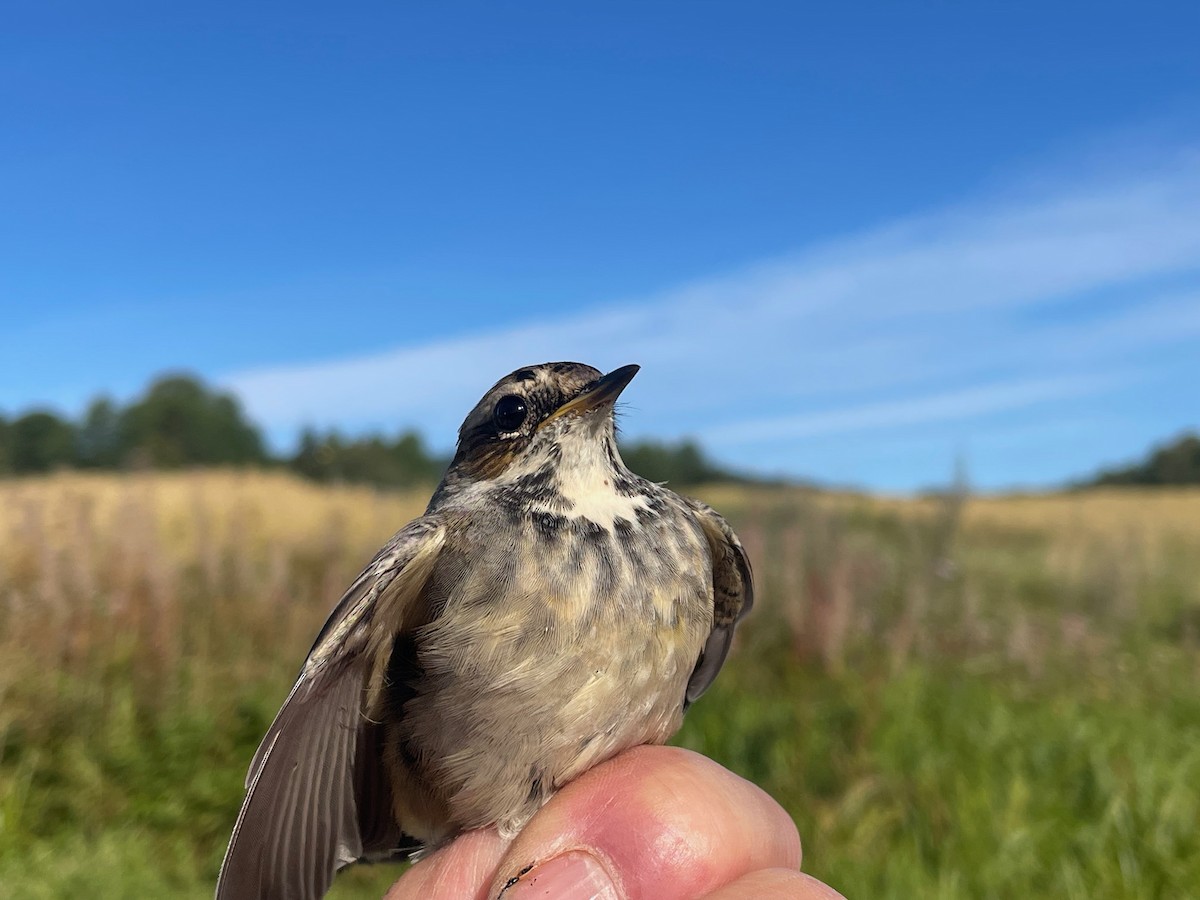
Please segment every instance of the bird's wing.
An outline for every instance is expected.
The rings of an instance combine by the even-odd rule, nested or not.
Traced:
[[[375,764],[359,745],[370,726],[361,713],[365,685],[373,658],[415,612],[423,589],[445,540],[446,530],[438,520],[426,516],[409,524],[385,546],[344,595],[319,634],[292,689],[253,758],[246,780],[247,792],[220,873],[216,893],[218,900],[314,900],[325,893],[338,869],[363,856],[364,844],[379,836],[380,823],[391,811],[376,808],[387,792],[356,791],[356,787],[379,781],[380,772],[367,769]],[[387,626],[372,628],[372,622],[384,622]]]
[[[699,520],[710,548],[713,570],[714,608],[713,627],[687,685],[684,703],[686,708],[706,691],[716,677],[728,653],[736,625],[752,609],[754,597],[751,567],[741,542],[725,520],[708,506],[690,498],[685,498]]]

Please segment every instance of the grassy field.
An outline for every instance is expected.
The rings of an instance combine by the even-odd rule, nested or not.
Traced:
[[[754,560],[761,601],[716,687],[693,709],[678,742],[701,750],[766,787],[793,813],[806,842],[806,868],[854,898],[1183,898],[1200,894],[1200,491],[1113,491],[1030,497],[908,500],[724,487],[698,492],[735,522]],[[425,496],[320,488],[279,475],[226,472],[122,477],[69,475],[0,483],[0,897],[207,897],[240,799],[245,767],[332,602],[383,540],[423,508]],[[342,879],[337,897],[378,897],[396,873],[376,868]]]

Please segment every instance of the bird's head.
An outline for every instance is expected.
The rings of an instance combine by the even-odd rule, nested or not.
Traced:
[[[614,403],[639,370],[637,365],[626,365],[607,374],[583,363],[557,362],[524,367],[504,377],[491,388],[468,415],[460,428],[456,453],[448,475],[473,480],[496,479],[523,463],[554,454],[574,455],[580,451],[612,446]]]

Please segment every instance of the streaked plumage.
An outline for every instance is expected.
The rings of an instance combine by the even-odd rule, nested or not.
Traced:
[[[457,455],[424,514],[395,535],[348,590],[316,639],[299,677],[250,765],[247,793],[216,888],[219,900],[320,898],[339,868],[357,860],[400,858],[444,842],[463,830],[492,825],[514,834],[556,789],[599,762],[635,744],[664,742],[679,728],[685,708],[712,683],[726,655],[735,625],[753,604],[749,567],[737,537],[713,510],[628,472],[616,449],[611,406],[637,369],[622,368],[607,376],[579,363],[551,363],[518,370],[494,385],[460,428]]]

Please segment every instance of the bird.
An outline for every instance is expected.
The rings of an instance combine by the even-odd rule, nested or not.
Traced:
[[[459,431],[455,453],[424,514],[397,532],[351,584],[319,632],[292,688],[249,765],[245,795],[218,878],[216,900],[307,900],[324,896],[339,869],[356,862],[415,859],[471,829],[492,827],[512,837],[557,790],[590,768],[633,746],[665,742],[678,730],[688,707],[711,685],[727,656],[736,627],[753,605],[752,572],[744,547],[726,521],[710,507],[632,473],[623,462],[616,443],[615,402],[640,368],[629,364],[605,374],[583,363],[557,362],[523,367],[499,380],[468,414]]]

